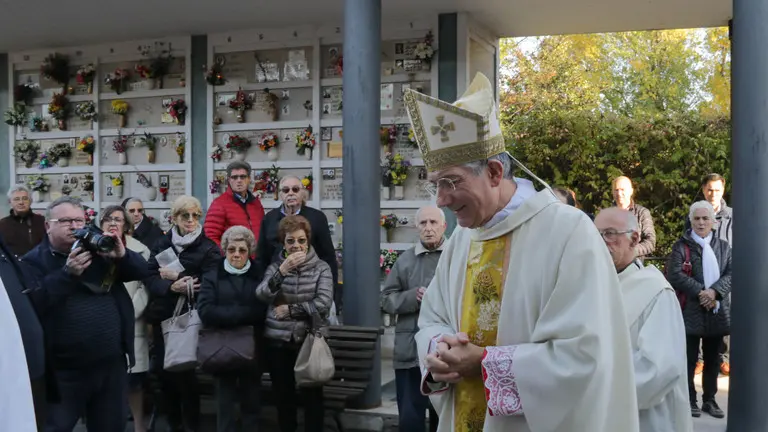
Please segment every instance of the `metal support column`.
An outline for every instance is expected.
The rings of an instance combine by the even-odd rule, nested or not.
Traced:
[[[380,117],[381,51],[381,0],[345,0],[344,16],[343,75],[343,180],[350,183],[343,189],[343,212],[346,223],[343,230],[344,264],[343,319],[345,324],[377,327],[381,326],[379,265],[380,245],[380,146],[379,141]],[[381,405],[381,377],[380,344],[378,344],[373,362],[372,378],[369,386],[359,403],[362,409]]]
[[[732,154],[734,225],[734,243],[732,263],[733,295],[731,334],[731,370],[728,412],[728,432],[764,431],[768,422],[768,376],[765,372],[764,362],[768,355],[768,316],[765,312],[765,306],[768,302],[768,252],[768,195],[758,192],[768,185],[768,87],[768,51],[765,46],[768,36],[768,3],[764,0],[733,0],[732,69]]]

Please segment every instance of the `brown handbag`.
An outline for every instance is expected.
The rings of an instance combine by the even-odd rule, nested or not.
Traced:
[[[221,329],[215,328],[204,328],[200,330],[198,344],[197,357],[200,368],[206,373],[215,374],[236,371],[253,366],[256,356],[254,334],[254,326],[240,326],[238,327]]]

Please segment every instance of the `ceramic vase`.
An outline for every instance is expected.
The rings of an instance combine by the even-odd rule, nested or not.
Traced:
[[[278,151],[276,147],[271,147],[267,152],[268,160],[273,162],[278,160],[279,159],[279,155]]]
[[[118,163],[121,165],[126,165],[127,163],[127,154],[124,152],[118,154]]]

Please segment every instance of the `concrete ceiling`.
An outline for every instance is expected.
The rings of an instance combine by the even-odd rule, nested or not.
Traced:
[[[34,48],[44,48],[188,34],[200,34],[258,27],[274,27],[289,24],[342,24],[344,0],[132,0],[126,1],[104,0],[0,0],[0,52]],[[400,18],[452,12],[467,12],[501,37],[655,29],[705,27],[726,25],[732,14],[732,2],[728,0],[382,0],[384,18]]]

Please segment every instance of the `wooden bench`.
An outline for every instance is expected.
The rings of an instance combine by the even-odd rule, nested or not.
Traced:
[[[323,387],[324,403],[326,413],[330,412],[337,428],[340,432],[344,430],[340,417],[346,408],[349,401],[362,395],[371,381],[376,345],[380,336],[383,332],[383,328],[362,327],[354,326],[330,326],[327,341],[334,357],[336,371],[332,380]],[[215,398],[215,390],[214,379],[211,375],[199,373],[201,398]],[[268,373],[263,374],[261,388],[261,406],[275,405],[272,395],[272,383]],[[153,409],[148,431],[153,432],[157,414],[155,409]],[[159,389],[159,384],[155,376],[152,385],[155,389]]]

